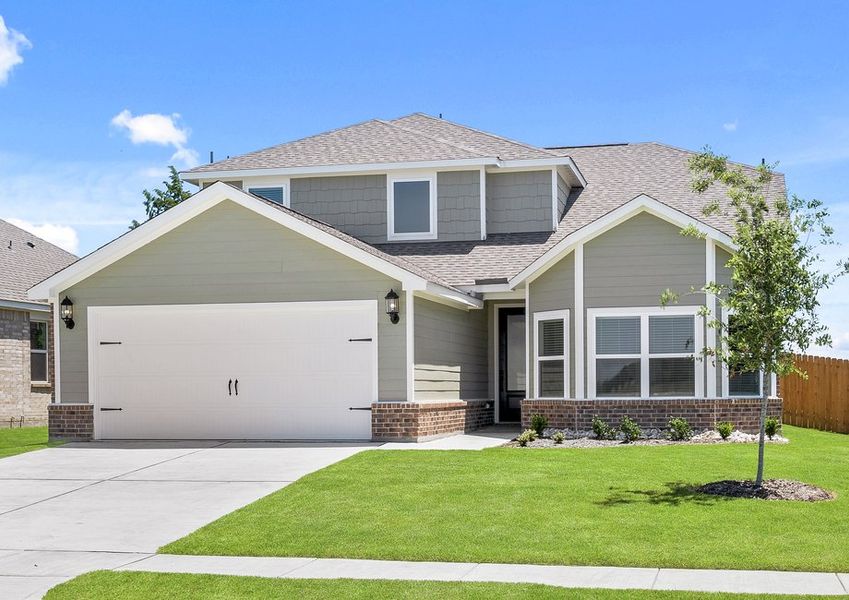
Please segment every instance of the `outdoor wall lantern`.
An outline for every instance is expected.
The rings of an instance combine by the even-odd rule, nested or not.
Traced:
[[[398,294],[394,292],[394,289],[390,289],[389,293],[385,296],[386,308],[386,313],[389,317],[391,323],[396,324],[399,322],[399,298]]]
[[[60,303],[60,316],[63,321],[68,329],[73,329],[75,324],[73,318],[73,304],[71,300],[66,296]]]

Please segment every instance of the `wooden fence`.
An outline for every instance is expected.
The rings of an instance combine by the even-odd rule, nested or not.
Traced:
[[[796,375],[791,375],[780,380],[779,395],[783,397],[783,423],[834,432],[849,433],[849,360],[815,356],[799,355],[796,359],[796,364],[809,375],[807,381]]]

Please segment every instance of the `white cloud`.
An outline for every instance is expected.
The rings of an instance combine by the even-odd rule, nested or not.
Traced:
[[[0,14],[0,85],[5,85],[12,69],[23,62],[23,58],[21,52],[32,47],[31,42],[21,33],[6,26],[4,19]]]
[[[722,127],[725,131],[730,132],[734,132],[737,130],[738,124],[738,120],[735,119],[733,122],[729,122],[723,123]]]
[[[9,218],[8,222],[37,236],[73,254],[77,254],[79,250],[79,238],[76,230],[69,226],[49,223],[45,223],[38,225],[32,223],[18,218]]]
[[[137,144],[151,143],[164,146],[171,146],[176,150],[170,159],[189,168],[198,165],[198,155],[196,151],[186,146],[191,132],[188,128],[179,126],[180,115],[176,112],[170,115],[151,113],[134,116],[129,110],[125,109],[112,118],[111,123],[113,127],[127,132],[132,143]]]

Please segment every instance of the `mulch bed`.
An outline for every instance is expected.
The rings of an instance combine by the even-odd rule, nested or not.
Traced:
[[[760,488],[756,487],[752,481],[725,480],[706,484],[698,488],[699,492],[712,495],[739,498],[751,498],[767,500],[787,500],[812,502],[830,500],[836,497],[834,493],[812,485],[796,481],[783,479],[765,480]]]

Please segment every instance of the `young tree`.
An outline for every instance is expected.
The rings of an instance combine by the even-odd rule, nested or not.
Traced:
[[[764,372],[760,417],[758,463],[755,485],[760,486],[763,480],[765,427],[770,376],[785,376],[792,373],[807,377],[793,362],[793,352],[803,352],[811,345],[830,346],[831,338],[817,313],[819,293],[849,271],[849,261],[842,261],[834,271],[822,272],[819,246],[834,244],[832,228],[826,223],[829,213],[819,200],[803,200],[797,196],[770,198],[767,193],[773,177],[772,167],[763,164],[753,171],[729,164],[725,156],[716,155],[709,148],[691,158],[689,166],[693,176],[693,190],[700,195],[716,184],[723,185],[731,203],[725,208],[717,201],[708,202],[703,209],[705,216],[724,214],[735,222],[735,232],[732,238],[735,250],[727,264],[731,274],[731,286],[710,282],[699,292],[716,297],[724,315],[734,314],[733,328],[704,306],[701,310],[711,328],[717,329],[717,346],[703,349],[704,357],[725,363],[733,373]],[[677,294],[668,289],[661,299],[662,306],[677,299]],[[689,226],[681,233],[703,238],[704,234]]]
[[[143,190],[144,202],[145,210],[148,220],[175,206],[188,198],[193,194],[189,191],[184,189],[183,184],[175,167],[169,165],[169,178],[163,181],[165,188],[164,190],[157,188],[151,192],[147,190]],[[133,220],[129,228],[134,229],[141,224],[137,220]]]

